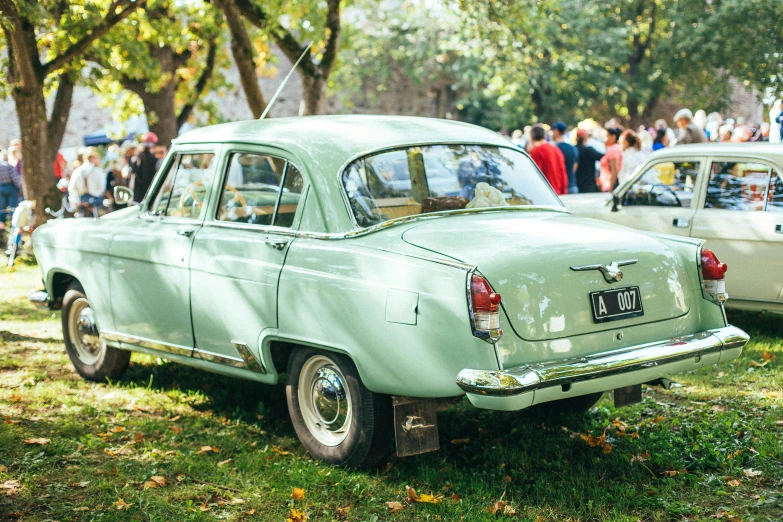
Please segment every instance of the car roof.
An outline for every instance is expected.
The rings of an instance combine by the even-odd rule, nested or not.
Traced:
[[[783,161],[783,144],[777,144],[762,142],[755,142],[751,143],[714,143],[692,144],[676,145],[672,147],[668,147],[655,152],[649,157],[652,159],[673,155],[681,156],[684,155],[696,156],[741,155],[773,157]]]
[[[340,165],[352,157],[375,150],[422,143],[476,143],[510,145],[507,139],[487,129],[466,123],[432,118],[396,116],[352,115],[274,118],[263,120],[250,120],[203,127],[187,132],[174,141],[178,144],[214,143],[235,143],[264,145],[281,148],[300,156],[309,156],[313,150],[321,154],[338,155],[342,158]]]

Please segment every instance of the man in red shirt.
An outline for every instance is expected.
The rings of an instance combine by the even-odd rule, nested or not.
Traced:
[[[531,147],[529,152],[531,157],[540,169],[554,190],[559,195],[567,194],[568,190],[568,178],[565,166],[565,159],[561,151],[556,146],[551,144],[546,141],[546,130],[540,125],[534,125],[531,130]]]

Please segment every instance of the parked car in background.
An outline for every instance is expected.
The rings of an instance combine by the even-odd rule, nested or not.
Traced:
[[[643,230],[705,239],[707,247],[714,251],[732,270],[727,273],[725,284],[731,299],[726,306],[741,309],[783,311],[783,167],[783,145],[761,143],[744,144],[712,144],[679,146],[655,152],[626,184],[617,188],[613,194],[576,195],[562,198],[570,210],[575,214],[612,222]]]
[[[736,358],[749,337],[725,321],[721,283],[725,267],[695,239],[650,236],[622,227],[570,215],[527,155],[493,132],[466,124],[426,118],[337,116],[240,122],[199,129],[177,138],[142,204],[95,219],[50,222],[35,231],[33,241],[46,288],[33,299],[61,309],[65,347],[78,373],[89,380],[117,379],[127,367],[131,350],[151,354],[222,374],[273,384],[285,374],[288,408],[298,436],[310,455],[334,464],[368,467],[384,456],[394,435],[400,456],[438,449],[437,412],[466,396],[478,408],[518,410],[539,404],[579,411],[589,408],[609,389],[619,405],[641,399],[641,383],[657,383],[664,374],[704,367]]]

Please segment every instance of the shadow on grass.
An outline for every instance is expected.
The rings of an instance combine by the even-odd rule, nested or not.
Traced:
[[[50,338],[42,338],[29,336],[6,331],[0,331],[0,341],[7,342],[28,342],[52,344],[63,343],[62,339]]]

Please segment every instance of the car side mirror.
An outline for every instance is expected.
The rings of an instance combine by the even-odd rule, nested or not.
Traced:
[[[113,195],[115,203],[120,204],[127,204],[133,201],[134,191],[128,187],[120,186],[116,186],[113,190]]]

